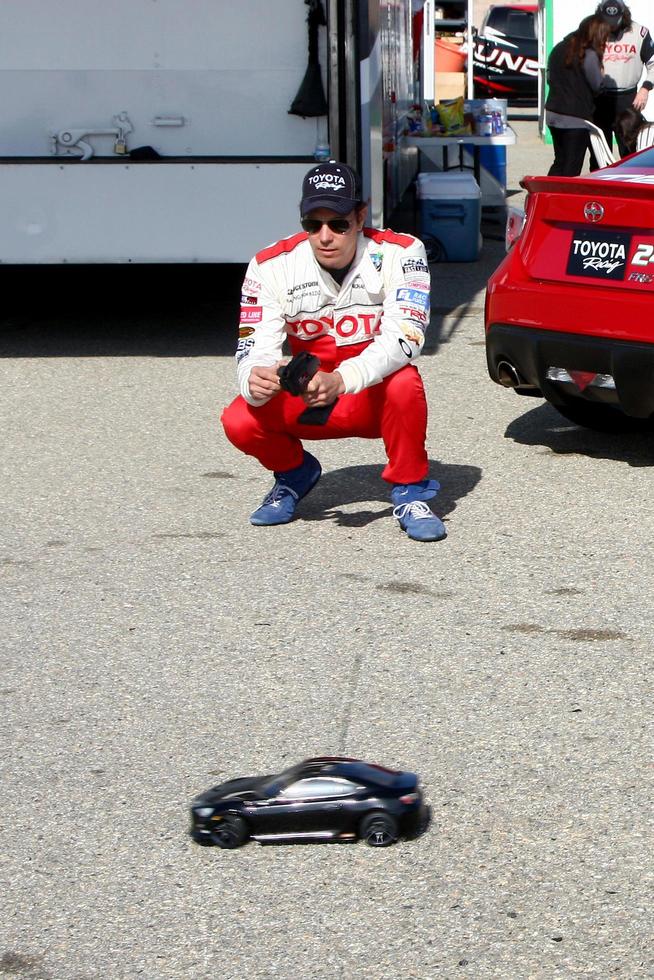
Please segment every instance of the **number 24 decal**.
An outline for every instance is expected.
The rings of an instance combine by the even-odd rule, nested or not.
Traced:
[[[654,244],[641,243],[637,247],[632,260],[632,265],[645,266],[650,263],[654,263]]]

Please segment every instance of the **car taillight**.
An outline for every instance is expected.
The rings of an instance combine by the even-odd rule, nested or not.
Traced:
[[[509,207],[507,210],[507,215],[505,233],[505,249],[508,252],[520,236],[523,229],[526,217],[526,212],[520,208]]]
[[[410,793],[399,797],[399,801],[403,804],[411,804],[417,802],[420,798],[420,794],[416,792],[414,793]]]

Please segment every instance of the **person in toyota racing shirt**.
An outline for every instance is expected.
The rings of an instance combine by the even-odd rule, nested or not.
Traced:
[[[303,231],[262,250],[250,261],[243,284],[239,336],[236,358],[240,394],[223,412],[221,419],[227,437],[240,451],[253,456],[275,476],[274,486],[250,517],[251,524],[269,526],[292,521],[299,501],[311,491],[321,476],[320,462],[303,448],[302,441],[354,437],[383,439],[388,461],[381,475],[389,484],[394,516],[410,538],[432,542],[446,537],[445,526],[425,502],[436,495],[440,484],[429,478],[426,448],[427,405],[422,380],[415,364],[423,346],[430,313],[430,277],[424,245],[414,236],[364,228],[368,206],[363,202],[358,175],[344,163],[326,162],[314,166],[303,179],[300,214]],[[300,397],[281,389],[278,371],[286,338],[293,355],[305,350],[318,357],[321,365]],[[298,417],[308,408],[326,408],[332,407],[324,424],[304,423]]]
[[[593,120],[604,132],[608,145],[612,146],[612,138],[615,133],[620,156],[625,156],[630,152],[616,123],[621,111],[631,107],[642,112],[646,107],[650,93],[654,85],[654,43],[648,29],[632,20],[630,9],[620,0],[604,0],[597,8],[596,15],[602,18],[612,29],[606,46],[603,59],[604,77],[602,90],[596,98]],[[639,84],[644,71],[647,77]],[[597,169],[594,160],[590,168]]]

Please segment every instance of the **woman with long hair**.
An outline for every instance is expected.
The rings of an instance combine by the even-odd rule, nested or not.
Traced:
[[[582,19],[577,30],[568,35],[552,49],[548,63],[548,75],[549,93],[545,104],[547,124],[551,130],[554,149],[554,161],[549,171],[549,175],[564,176],[576,176],[581,173],[586,151],[590,147],[588,123],[593,119],[596,97],[601,90],[603,82],[603,55],[610,32],[610,26],[595,14]]]

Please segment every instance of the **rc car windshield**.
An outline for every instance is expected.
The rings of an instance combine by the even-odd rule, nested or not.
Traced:
[[[291,781],[297,777],[297,768],[294,767],[284,772],[267,778],[262,785],[262,794],[268,797],[276,797]]]

